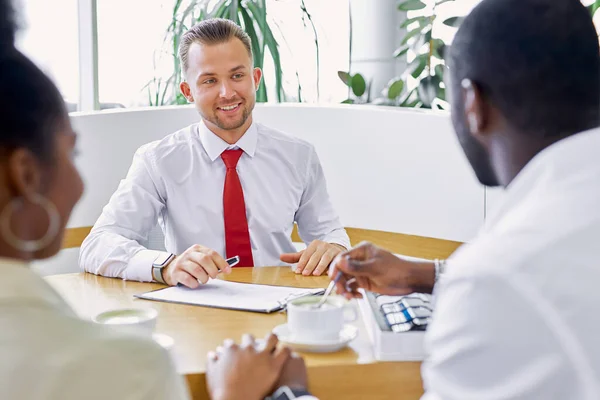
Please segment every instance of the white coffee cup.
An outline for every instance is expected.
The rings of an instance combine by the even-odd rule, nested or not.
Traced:
[[[110,310],[97,314],[92,320],[97,323],[110,326],[124,333],[135,334],[147,336],[151,336],[155,328],[158,314],[157,310],[150,308],[124,308]]]
[[[323,296],[306,296],[304,297],[290,301],[287,306],[287,324],[289,332],[294,340],[310,342],[327,341],[335,341],[339,339],[340,333],[346,322],[350,322],[356,319],[356,314],[354,309],[348,307],[348,302],[344,299],[340,297],[332,296],[328,298],[325,304],[320,307],[316,307]]]

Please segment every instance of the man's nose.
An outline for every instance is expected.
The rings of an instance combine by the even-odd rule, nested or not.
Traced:
[[[230,83],[230,82],[225,81],[221,84],[220,91],[220,96],[224,98],[230,98],[234,97],[235,93],[235,91]]]

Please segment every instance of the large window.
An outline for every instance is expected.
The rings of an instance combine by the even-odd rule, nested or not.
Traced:
[[[87,110],[117,106],[131,107],[162,104],[162,99],[156,97],[153,82],[167,79],[173,72],[173,63],[168,43],[164,43],[165,32],[170,21],[175,0],[15,0],[20,11],[21,28],[16,45],[54,80],[72,110],[79,109]],[[347,89],[337,77],[337,70],[349,70],[349,0],[266,0],[270,22],[274,25],[274,34],[278,40],[284,77],[284,87],[289,101],[338,102],[346,98]],[[462,0],[443,4],[439,8],[442,14],[447,11],[448,15],[467,14],[480,0]],[[440,24],[438,34],[448,42],[455,31]],[[272,81],[274,74],[273,64],[267,62],[264,67],[265,76]],[[319,66],[317,70],[315,32],[319,43]],[[304,4],[311,16],[311,21],[299,11]],[[581,0],[588,6],[594,0]],[[277,97],[271,92],[268,99],[272,100]],[[361,16],[354,16],[355,24]],[[600,13],[596,13],[596,20],[600,19]],[[409,61],[415,54],[408,54]],[[302,90],[298,91],[298,82]]]
[[[319,74],[317,74],[317,60],[314,40],[315,34],[310,20],[300,17],[299,8],[300,1],[294,0],[270,0],[268,4],[271,15],[279,29],[278,39],[284,71],[288,71],[287,78],[292,81],[288,83],[287,92],[294,97],[293,89],[299,80],[302,90],[302,100],[310,102],[342,102],[347,96],[347,87],[337,78],[337,71],[347,71],[349,67],[349,11],[348,0],[305,0],[305,5],[312,18],[319,47]]]
[[[17,47],[37,64],[46,74],[52,78],[68,103],[71,110],[75,109],[79,100],[79,62],[78,39],[78,0],[22,0],[17,2],[18,8],[21,12],[19,16],[22,28],[17,37]],[[60,19],[55,18],[56,15],[61,15]]]
[[[144,0],[103,0],[98,2],[98,41],[99,89],[100,101],[119,103],[129,107],[163,103],[164,86],[159,87],[173,72],[172,49],[169,42],[163,42],[173,12],[174,0],[166,0],[149,2]],[[270,21],[279,46],[285,82],[284,86],[289,100],[318,101],[342,101],[347,89],[336,79],[336,71],[348,69],[348,0],[305,0],[305,5],[312,17],[312,21],[302,17],[300,0],[268,0],[267,7]],[[267,81],[273,82],[275,70],[272,63],[267,62],[263,68]],[[314,42],[315,30],[319,43],[319,64],[317,64],[316,47]],[[273,92],[268,98],[277,98]],[[298,81],[302,90],[298,93]]]
[[[173,0],[152,1],[144,0],[99,0],[97,4],[98,38],[98,63],[99,97],[101,103],[115,103],[130,107],[150,105],[146,86],[155,77],[170,76],[169,64],[155,65],[155,54],[160,51],[165,31],[171,19],[171,8]]]
[[[54,80],[72,109],[107,108],[117,106],[132,107],[165,104],[155,93],[156,81],[167,79],[173,73],[172,48],[164,42],[165,32],[171,20],[175,0],[17,0],[23,22],[18,41],[19,48],[33,60]],[[337,70],[348,70],[349,29],[348,0],[267,0],[268,15],[278,42],[284,76],[284,87],[289,101],[326,101],[339,102],[346,97],[346,88],[337,78]],[[264,67],[265,77],[274,77],[273,63],[267,62]],[[313,20],[303,17],[301,5],[305,5]],[[314,38],[316,33],[319,44],[319,68]],[[273,94],[268,97],[272,101],[277,97]],[[60,14],[60,19],[48,17]],[[90,47],[98,50],[88,51]],[[298,91],[298,82],[302,89]]]

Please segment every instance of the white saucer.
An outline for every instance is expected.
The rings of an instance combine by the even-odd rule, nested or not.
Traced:
[[[282,324],[275,327],[272,332],[277,336],[280,342],[298,351],[322,353],[329,352],[333,352],[342,349],[351,341],[357,337],[358,330],[355,326],[347,324],[341,330],[337,340],[321,341],[317,341],[309,339],[303,340],[299,340],[292,337],[287,324]]]

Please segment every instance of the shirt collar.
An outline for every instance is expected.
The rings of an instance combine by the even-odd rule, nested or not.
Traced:
[[[76,316],[72,310],[57,292],[41,277],[31,269],[29,264],[18,260],[4,258],[0,258],[0,270],[2,274],[2,279],[0,279],[0,303],[7,303],[14,304],[14,306],[31,305],[51,308],[65,314]]]
[[[256,150],[258,138],[258,127],[254,121],[249,128],[235,144],[230,145],[207,128],[203,121],[198,124],[198,128],[200,140],[209,158],[213,161],[220,157],[221,153],[226,150],[240,148],[251,157],[253,157]]]
[[[501,204],[486,223],[486,230],[492,229],[519,204],[527,200],[532,194],[541,190],[564,191],[566,186],[584,172],[600,177],[600,165],[597,161],[597,150],[600,146],[600,128],[595,128],[590,130],[570,136],[555,143],[540,152],[522,169],[505,190]]]

